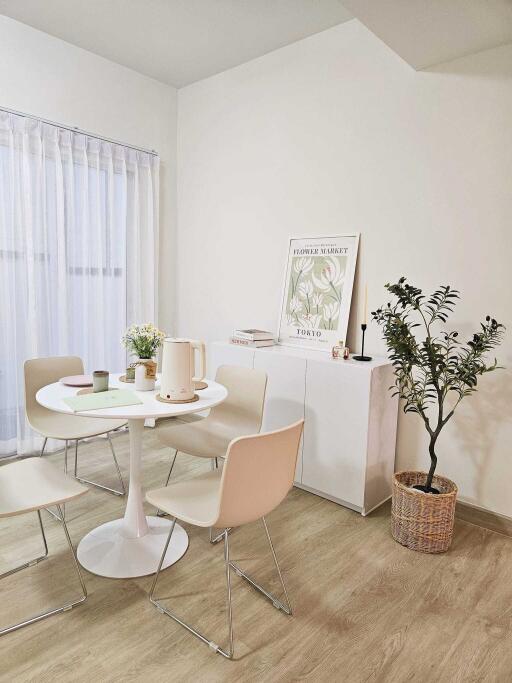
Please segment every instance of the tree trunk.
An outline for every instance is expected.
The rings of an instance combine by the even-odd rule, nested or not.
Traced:
[[[431,438],[429,448],[429,452],[431,460],[431,465],[428,474],[425,486],[429,490],[432,486],[432,482],[435,471],[437,464],[437,457],[435,453],[435,446],[438,434],[434,434]]]

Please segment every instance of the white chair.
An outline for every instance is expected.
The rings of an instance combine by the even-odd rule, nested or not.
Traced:
[[[272,602],[275,607],[291,615],[292,609],[265,519],[267,515],[281,503],[292,486],[303,425],[303,419],[287,428],[267,433],[237,438],[229,445],[223,469],[205,473],[181,482],[174,482],[163,488],[147,492],[145,500],[173,517],[172,525],[148,597],[159,611],[172,618],[219,654],[231,659],[234,655],[231,592],[231,568],[238,575],[246,580]],[[177,519],[199,527],[220,527],[225,529],[223,533],[227,593],[229,644],[225,650],[178,617],[153,596],[163,562]],[[228,528],[243,525],[260,519],[262,521],[285,597],[285,604],[261,586],[230,559]]]
[[[59,413],[46,409],[37,402],[35,397],[38,390],[46,385],[57,381],[64,376],[81,375],[84,371],[82,360],[77,357],[50,357],[27,360],[24,365],[26,410],[28,422],[33,429],[45,437],[40,455],[43,455],[48,438],[63,440],[65,444],[64,465],[64,472],[68,473],[68,441],[75,441],[74,477],[84,483],[89,484],[119,496],[124,496],[126,490],[109,433],[126,425],[126,420],[108,420],[70,415]],[[78,476],[78,444],[79,440],[104,434],[107,436],[121,489],[114,489],[99,483]]]
[[[240,436],[254,434],[260,431],[262,420],[267,380],[266,373],[259,370],[237,366],[220,366],[217,371],[215,380],[227,388],[228,396],[224,402],[211,410],[208,416],[200,420],[184,424],[177,423],[169,427],[159,429],[157,435],[160,441],[175,450],[166,483],[169,483],[177,455],[180,451],[197,457],[210,459],[213,468],[218,465],[218,459],[224,457],[231,441]],[[222,539],[222,533],[214,538],[210,529],[210,541],[214,543]]]
[[[40,562],[48,556],[48,548],[40,510],[55,505],[58,512],[56,516],[62,524],[82,589],[81,597],[60,607],[54,608],[18,623],[0,630],[1,636],[50,616],[70,609],[86,600],[87,593],[64,517],[62,507],[65,502],[72,500],[86,493],[88,489],[62,473],[51,464],[38,457],[34,457],[14,462],[0,467],[0,519],[31,512],[37,512],[44,548],[44,554],[0,575],[0,579]]]

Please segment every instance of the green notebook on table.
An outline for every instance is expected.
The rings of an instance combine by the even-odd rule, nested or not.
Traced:
[[[144,402],[131,391],[122,389],[80,395],[62,399],[74,412],[79,412],[98,409],[122,407],[132,405],[142,404]]]

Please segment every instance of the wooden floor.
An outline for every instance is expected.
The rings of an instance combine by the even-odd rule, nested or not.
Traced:
[[[159,614],[146,598],[151,579],[109,580],[84,572],[89,594],[85,604],[0,638],[0,680],[11,683],[21,681],[152,682],[165,681],[344,681],[355,683],[362,681],[512,681],[512,539],[458,520],[454,545],[448,555],[432,556],[411,552],[392,541],[389,531],[389,508],[385,506],[367,518],[295,488],[268,520],[295,610],[294,617],[285,616],[235,575],[234,581],[235,662],[215,654],[167,617]],[[190,548],[181,561],[163,573],[158,593],[182,616],[218,642],[226,643],[223,560],[221,545],[211,547],[203,530],[190,529]],[[77,595],[78,587],[60,525],[44,513],[51,554],[50,559],[0,582],[0,616],[2,627]],[[0,572],[40,552],[36,514],[0,521]],[[94,526],[122,515],[125,500],[94,490],[68,507],[69,528],[75,543]],[[278,590],[261,525],[255,524],[232,533],[232,557],[272,588]],[[144,468],[146,486],[159,485],[166,476],[170,453],[159,446],[156,430],[146,430]],[[98,441],[82,446],[83,474],[115,485],[107,444]],[[208,466],[206,462],[179,455],[175,472],[180,477]],[[124,433],[114,440],[124,474],[128,464],[128,436]],[[61,465],[62,452],[48,457]]]

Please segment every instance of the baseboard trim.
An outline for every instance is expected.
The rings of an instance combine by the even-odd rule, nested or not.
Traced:
[[[508,517],[495,512],[489,511],[469,503],[458,500],[456,504],[456,510],[455,514],[458,519],[487,529],[507,536],[512,537],[512,518]]]

